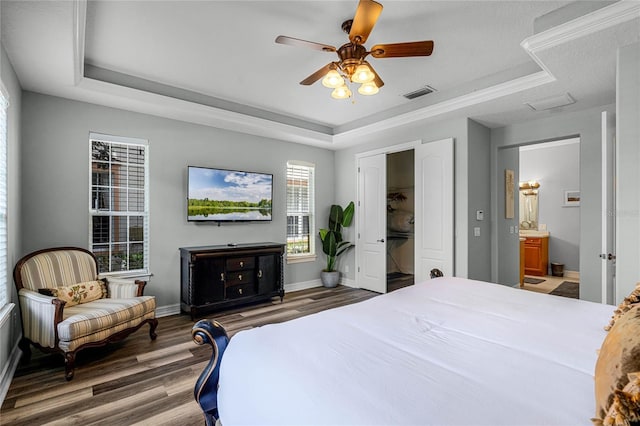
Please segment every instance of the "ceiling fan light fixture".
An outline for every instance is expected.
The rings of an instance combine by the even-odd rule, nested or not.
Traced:
[[[340,74],[334,69],[331,69],[326,75],[322,81],[322,84],[326,87],[334,89],[344,85],[344,80]]]
[[[366,82],[368,83],[364,83],[359,87],[358,92],[362,95],[373,95],[379,92],[379,89],[374,82]]]
[[[376,75],[372,72],[370,67],[366,64],[359,64],[356,68],[352,76],[351,77],[351,81],[357,83],[367,83],[373,81]]]
[[[331,94],[331,96],[335,99],[346,99],[350,97],[351,97],[352,93],[351,92],[347,86],[343,84],[342,86],[335,88]]]

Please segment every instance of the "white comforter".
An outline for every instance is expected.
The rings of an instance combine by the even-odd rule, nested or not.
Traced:
[[[219,395],[219,410],[223,426],[246,425],[588,425],[595,412],[593,375],[597,352],[605,336],[604,326],[612,315],[612,306],[529,292],[493,284],[456,278],[438,278],[355,304],[282,323],[240,332],[233,337],[222,359]]]

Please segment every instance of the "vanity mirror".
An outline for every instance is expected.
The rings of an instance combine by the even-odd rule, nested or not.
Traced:
[[[525,230],[538,230],[538,189],[540,185],[537,181],[519,182],[519,219],[520,229]]]

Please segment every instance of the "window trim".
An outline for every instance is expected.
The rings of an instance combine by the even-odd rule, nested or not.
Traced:
[[[297,254],[286,252],[287,264],[291,264],[307,262],[312,262],[317,259],[316,242],[315,236],[316,232],[316,228],[315,219],[316,215],[315,208],[315,200],[316,194],[315,181],[316,165],[310,162],[295,160],[289,160],[286,164],[287,169],[285,179],[287,183],[287,187],[285,189],[286,194],[288,195],[288,187],[289,167],[296,166],[305,167],[311,169],[312,193],[309,202],[310,202],[309,225],[309,244],[310,252]],[[286,209],[286,218],[290,217],[287,204]],[[288,237],[288,231],[285,236]]]
[[[9,222],[8,217],[9,209],[8,178],[8,147],[9,143],[8,138],[10,97],[4,84],[0,80],[0,106],[4,120],[0,127],[4,130],[0,136],[0,144],[2,163],[0,166],[0,192],[4,193],[3,207],[0,211],[0,219],[3,223],[0,225],[4,230],[4,234],[0,239],[3,240],[4,247],[0,248],[4,253],[0,258],[0,270],[4,270],[4,274],[0,279],[0,313],[0,322],[4,323],[13,305],[11,302],[11,293],[9,287],[11,281],[8,262],[9,254]]]
[[[138,277],[148,277],[152,275],[150,268],[150,240],[149,236],[150,220],[150,188],[149,169],[150,165],[149,142],[145,139],[103,134],[90,131],[89,136],[88,164],[89,170],[89,195],[88,199],[89,217],[88,244],[89,250],[93,252],[93,222],[92,218],[95,216],[104,216],[113,217],[113,211],[106,212],[93,208],[92,202],[93,176],[92,164],[93,160],[91,147],[93,141],[99,141],[109,143],[143,146],[145,150],[144,167],[144,210],[141,212],[123,212],[120,216],[144,216],[146,226],[143,229],[143,268],[132,270],[100,272],[99,276]],[[111,235],[108,242],[112,244]]]

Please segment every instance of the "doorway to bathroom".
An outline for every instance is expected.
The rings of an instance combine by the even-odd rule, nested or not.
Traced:
[[[531,291],[554,294],[579,299],[580,231],[580,139],[576,137],[556,141],[533,144],[519,147],[519,218],[518,233],[520,238],[521,262],[520,268],[524,273],[522,288]]]

